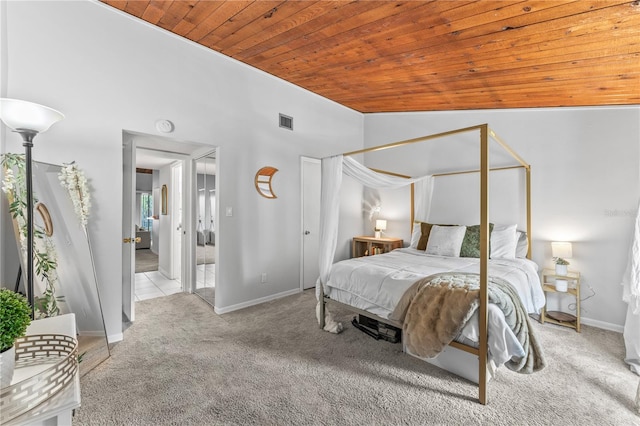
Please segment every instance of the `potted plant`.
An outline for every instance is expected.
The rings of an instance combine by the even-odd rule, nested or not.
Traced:
[[[14,344],[16,339],[25,335],[27,327],[31,321],[31,310],[25,297],[18,293],[0,287],[0,387],[5,387],[9,385],[13,377],[13,372],[15,364],[15,349]]]
[[[567,276],[568,272],[567,267],[569,263],[566,259],[559,257],[555,257],[554,259],[555,263],[555,267],[556,275],[565,276]]]

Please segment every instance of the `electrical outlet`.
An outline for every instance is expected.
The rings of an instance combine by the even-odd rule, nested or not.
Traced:
[[[261,283],[267,283],[267,273],[265,272],[264,271],[261,275]]]

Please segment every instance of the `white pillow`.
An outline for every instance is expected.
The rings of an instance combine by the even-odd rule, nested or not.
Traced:
[[[515,257],[520,258],[526,258],[528,250],[528,240],[526,232],[522,231],[517,231],[517,241]]]
[[[490,237],[491,251],[490,258],[506,258],[511,259],[515,258],[516,247],[518,239],[517,240],[516,225],[494,225],[494,227]]]
[[[430,232],[428,242],[427,241],[426,253],[432,255],[455,257],[459,257],[462,244],[466,231],[466,226],[445,226],[433,225]]]
[[[414,249],[418,247],[417,246],[421,237],[421,223],[419,222],[414,222],[411,238],[411,241],[409,247]]]

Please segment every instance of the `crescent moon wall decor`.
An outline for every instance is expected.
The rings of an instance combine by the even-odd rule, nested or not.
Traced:
[[[274,175],[279,169],[272,167],[268,166],[262,168],[256,173],[255,178],[255,186],[258,193],[264,197],[272,199],[277,198],[273,191],[272,186],[272,180]]]

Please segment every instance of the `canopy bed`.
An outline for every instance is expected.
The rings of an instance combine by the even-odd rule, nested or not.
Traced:
[[[334,304],[390,325],[403,329],[403,348],[406,352],[479,383],[479,403],[487,404],[488,365],[504,363],[514,371],[533,372],[545,366],[540,348],[528,325],[528,313],[537,312],[545,304],[536,266],[530,259],[531,223],[530,166],[492,131],[487,124],[483,124],[324,158],[322,164],[320,244],[317,317],[321,328],[336,333],[342,331],[342,325],[334,321],[325,304]],[[397,188],[412,184],[411,208],[412,241],[409,247],[379,255],[333,262],[337,242],[339,207],[339,192],[343,172],[366,186],[377,188]],[[389,149],[468,133],[479,132],[480,168],[442,173],[413,178],[371,170],[354,160],[353,155]],[[472,226],[433,225],[427,222],[435,177],[480,173],[480,224]],[[489,222],[489,175],[492,170],[523,169],[525,174],[526,231],[516,231],[515,225],[501,226]],[[456,312],[451,324],[437,325],[440,329],[428,336],[434,303],[438,312],[446,309]],[[490,168],[490,140],[516,164]],[[472,254],[467,257],[459,257],[462,242],[470,236]],[[468,365],[470,357],[477,360],[477,371],[469,377],[468,368],[460,368],[461,364]],[[506,235],[512,236],[506,246],[501,239]],[[456,242],[450,248],[452,237]]]

